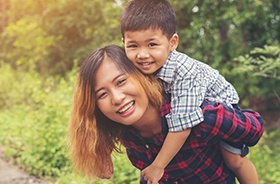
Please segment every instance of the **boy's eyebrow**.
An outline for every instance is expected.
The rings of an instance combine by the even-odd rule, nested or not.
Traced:
[[[130,39],[126,39],[127,41],[127,43],[135,43],[137,41]]]
[[[153,41],[158,39],[156,38],[152,38],[154,37],[150,38],[147,40],[145,41],[148,42]]]
[[[151,37],[153,38],[149,38],[146,40],[141,40],[144,42],[149,42],[159,40],[155,37]],[[130,40],[128,39],[127,43],[129,44],[133,43],[137,43],[138,42],[134,40]]]
[[[123,73],[122,73],[118,75],[114,78],[113,78],[112,82],[113,82],[119,78],[120,77],[127,74]],[[100,88],[96,90],[95,89],[95,93],[97,93],[105,88],[103,87]]]

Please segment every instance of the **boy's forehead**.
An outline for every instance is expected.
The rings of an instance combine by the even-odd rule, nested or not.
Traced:
[[[145,33],[149,32],[154,34],[157,35],[155,34],[159,35],[163,35],[166,36],[163,32],[161,28],[155,27],[157,28],[153,27],[148,27],[150,28],[144,29],[132,30],[128,30],[124,31],[123,36],[124,37],[128,35],[128,34],[131,35],[136,35],[140,33],[141,35],[141,33]]]

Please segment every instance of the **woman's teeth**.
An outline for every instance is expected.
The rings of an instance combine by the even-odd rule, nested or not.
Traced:
[[[121,109],[117,112],[120,113],[120,114],[125,112],[130,108],[131,108],[134,103],[134,101],[132,101],[132,102],[126,105]]]

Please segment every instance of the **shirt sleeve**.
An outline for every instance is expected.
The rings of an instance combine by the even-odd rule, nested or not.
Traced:
[[[249,110],[246,111],[233,108],[225,104],[221,104],[212,102],[208,102],[204,101],[202,105],[202,109],[204,116],[204,122],[200,124],[197,128],[201,134],[200,136],[204,139],[209,140],[213,137],[231,142],[241,142],[245,143],[250,146],[254,145],[258,142],[261,137],[263,133],[263,125],[264,121],[258,112],[253,111]]]
[[[182,131],[188,128],[194,127],[198,124],[203,121],[203,115],[202,110],[200,107],[203,101],[206,91],[206,86],[202,82],[201,76],[198,72],[191,75],[180,76],[178,72],[178,74],[172,85],[171,92],[171,108],[170,112],[166,117],[169,129],[169,131],[174,132]]]

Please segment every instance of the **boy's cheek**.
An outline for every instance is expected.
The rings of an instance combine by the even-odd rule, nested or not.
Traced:
[[[134,60],[133,53],[129,52],[130,51],[126,51],[126,54],[129,60],[133,62],[134,62]]]

